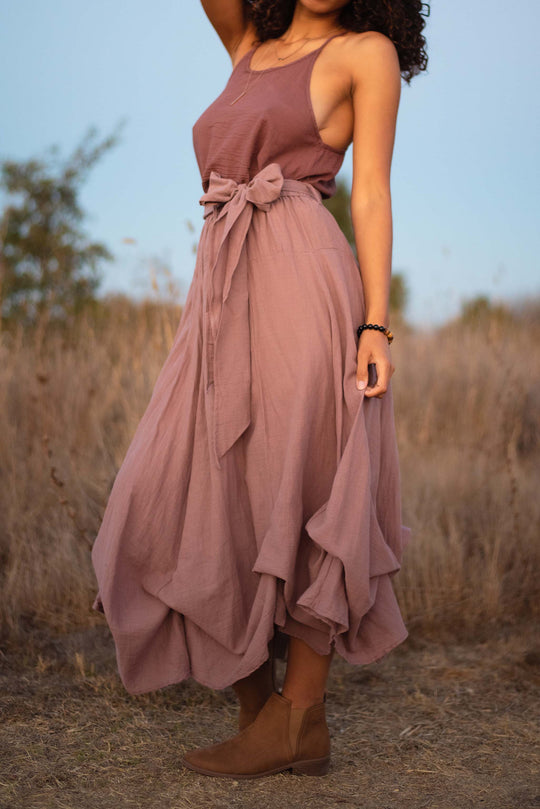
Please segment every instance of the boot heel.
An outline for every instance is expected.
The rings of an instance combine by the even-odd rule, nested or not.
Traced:
[[[292,774],[312,776],[320,776],[324,775],[328,772],[330,764],[330,756],[326,756],[326,757],[309,761],[295,763],[291,769]]]

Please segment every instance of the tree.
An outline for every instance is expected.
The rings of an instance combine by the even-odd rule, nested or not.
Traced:
[[[350,192],[347,183],[341,179],[336,182],[336,193],[330,198],[324,201],[325,206],[332,213],[350,245],[356,259],[357,254],[352,221]],[[407,284],[403,273],[393,271],[390,283],[389,308],[391,317],[401,319],[404,315],[409,295]]]
[[[99,272],[101,262],[113,260],[114,256],[103,243],[91,241],[82,228],[84,213],[78,201],[80,188],[89,171],[102,155],[117,142],[117,134],[112,134],[100,143],[91,144],[97,130],[91,126],[82,142],[65,162],[57,159],[58,146],[49,147],[50,157],[19,162],[4,159],[1,163],[0,186],[7,194],[9,199],[0,219],[0,316],[2,325],[15,321],[32,324],[45,310],[50,317],[62,319],[71,314],[76,314],[89,302],[95,300],[95,292],[101,281]]]
[[[389,304],[390,314],[396,317],[403,318],[409,298],[409,290],[403,273],[399,272],[392,272],[390,285]]]
[[[340,179],[336,181],[336,193],[330,198],[323,201],[326,208],[332,213],[350,245],[355,257],[357,256],[351,213],[351,201],[350,192],[348,186],[344,180]]]
[[[472,329],[488,329],[492,331],[496,328],[512,324],[516,318],[514,313],[503,303],[493,303],[487,295],[479,295],[471,299],[466,300],[462,302],[460,315],[455,319],[455,323]]]

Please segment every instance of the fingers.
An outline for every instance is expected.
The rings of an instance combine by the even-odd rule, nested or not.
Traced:
[[[368,386],[365,390],[365,397],[374,397],[381,398],[386,393],[391,376],[395,370],[391,363],[390,363],[384,361],[376,363],[377,373],[377,381],[375,385],[370,387]]]
[[[357,368],[356,382],[358,390],[364,390],[365,397],[374,397],[381,398],[387,390],[390,379],[395,370],[391,361],[385,358],[376,360],[373,364],[376,369],[377,380],[375,384],[371,386],[369,384],[369,364],[366,358],[359,357]]]

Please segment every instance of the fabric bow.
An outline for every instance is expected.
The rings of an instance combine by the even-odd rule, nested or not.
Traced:
[[[210,175],[208,188],[199,201],[205,208],[203,217],[216,229],[215,239],[210,239],[212,255],[205,257],[203,290],[204,300],[206,389],[213,383],[213,407],[208,409],[207,414],[211,421],[208,427],[208,435],[213,438],[213,449],[217,468],[221,469],[220,459],[251,423],[251,346],[249,320],[247,265],[244,246],[255,207],[266,212],[280,195],[284,180],[280,164],[273,163],[260,170],[248,183],[238,183],[213,171]]]

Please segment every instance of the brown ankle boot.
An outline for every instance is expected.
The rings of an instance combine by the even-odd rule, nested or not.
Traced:
[[[291,701],[274,690],[252,723],[235,736],[223,742],[189,751],[184,755],[182,762],[186,767],[206,775],[236,778],[253,778],[288,770],[295,774],[323,775],[328,772],[330,761],[330,739],[325,714],[325,700],[307,708],[293,708]]]
[[[277,690],[275,679],[273,647],[273,641],[269,642],[269,657],[261,666],[246,677],[233,683],[232,686],[239,700],[240,706],[238,717],[239,730],[241,731],[253,721],[273,691]]]

